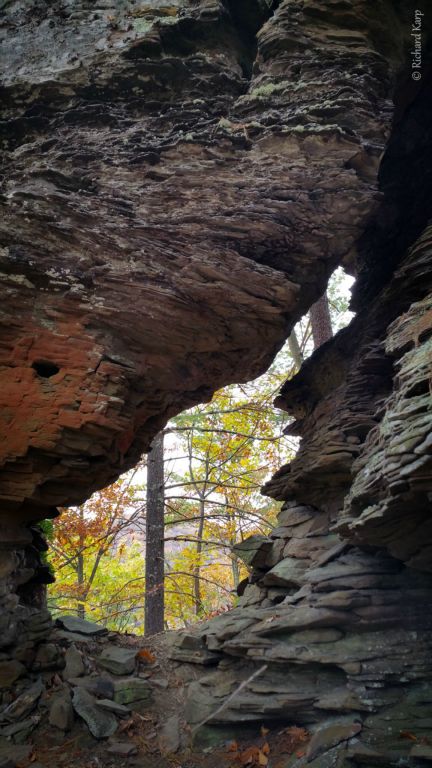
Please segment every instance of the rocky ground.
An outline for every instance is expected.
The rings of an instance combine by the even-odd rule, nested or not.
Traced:
[[[308,739],[307,731],[293,727],[269,729],[256,727],[242,740],[224,739],[215,746],[205,746],[198,732],[193,734],[183,717],[188,682],[201,673],[196,666],[178,663],[168,660],[173,633],[166,633],[144,642],[142,637],[109,632],[100,625],[70,616],[56,620],[48,642],[42,643],[33,659],[25,665],[15,661],[0,660],[3,692],[0,716],[0,768],[88,768],[132,766],[162,768],[245,765],[287,765],[286,760],[303,755]]]

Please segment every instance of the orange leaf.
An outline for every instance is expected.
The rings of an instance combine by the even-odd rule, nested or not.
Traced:
[[[417,737],[412,733],[408,731],[401,731],[400,734],[400,738],[407,739],[413,741],[417,741]]]
[[[133,718],[129,718],[131,719],[125,720],[119,724],[118,729],[119,732],[123,732],[128,731],[133,728],[134,724],[134,722]]]
[[[140,661],[144,661],[151,664],[156,662],[156,657],[152,654],[150,650],[143,648],[144,649],[140,649],[137,653],[136,656]]]
[[[269,742],[265,742],[263,746],[261,747],[261,751],[266,755],[268,755],[270,752],[270,747],[268,743]]]
[[[303,742],[307,741],[309,737],[308,732],[303,728],[295,726],[292,726],[287,728],[285,732],[292,738],[298,741]]]
[[[258,764],[261,766],[267,766],[268,763],[268,759],[266,755],[260,750],[258,757]]]
[[[245,749],[241,754],[240,758],[242,765],[252,764],[258,760],[260,750],[256,746],[252,746]]]
[[[229,745],[227,749],[228,752],[237,752],[238,750],[238,744],[236,741],[232,741]]]

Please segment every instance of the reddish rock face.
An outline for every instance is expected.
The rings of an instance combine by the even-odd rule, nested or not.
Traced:
[[[229,350],[219,361],[215,353],[225,336],[222,321],[214,303],[221,301],[217,287],[199,314],[213,320],[212,331],[219,337],[215,341],[208,327],[206,333],[189,344],[186,325],[194,320],[196,303],[190,311],[168,294],[166,302],[150,311],[145,305],[134,322],[135,306],[112,306],[107,323],[119,322],[118,337],[104,328],[96,331],[95,324],[103,325],[105,320],[96,321],[97,305],[94,314],[77,299],[47,295],[42,302],[35,299],[35,291],[27,286],[6,290],[6,301],[22,304],[17,322],[4,330],[1,365],[3,421],[9,438],[0,447],[2,465],[0,489],[4,499],[17,510],[24,501],[45,506],[82,501],[92,487],[106,482],[128,466],[145,449],[155,430],[183,402],[188,404],[210,396],[213,387],[223,382],[226,375],[240,377],[241,344],[246,342],[245,326],[250,315],[249,339],[254,340],[252,305],[244,296],[243,316],[237,323],[244,328],[241,338],[233,330],[228,343],[238,351],[238,357],[230,360]],[[267,331],[279,336],[284,325],[282,307],[289,304],[291,294],[289,287],[274,285],[271,307],[267,310]],[[146,292],[145,282],[135,283],[130,279],[131,290]],[[251,361],[259,369],[262,365],[261,359]],[[162,316],[172,315],[174,326]],[[235,312],[233,307],[227,307],[225,315]],[[145,346],[138,348],[138,334]],[[265,276],[265,268],[257,271]],[[270,292],[269,286],[260,293]],[[280,309],[276,308],[279,295]]]

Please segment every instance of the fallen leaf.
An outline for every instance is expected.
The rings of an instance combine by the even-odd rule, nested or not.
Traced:
[[[400,734],[400,738],[406,739],[412,741],[417,741],[417,737],[412,733],[408,731],[401,731]]]
[[[261,747],[261,751],[266,755],[268,755],[270,752],[270,747],[268,743],[269,742],[265,742],[263,746]]]
[[[295,726],[290,726],[277,733],[281,738],[281,746],[283,750],[292,753],[302,744],[307,742],[310,737],[308,732],[303,728]]]
[[[134,714],[136,719],[139,720],[146,722],[152,722],[155,720],[155,716],[151,714],[147,714],[143,715],[139,713],[135,712]]]
[[[123,732],[127,731],[128,732],[132,730],[133,730],[135,724],[133,718],[129,718],[131,719],[125,720],[119,724],[118,729],[119,732]]]
[[[238,750],[238,744],[236,741],[232,741],[228,746],[227,751],[230,752],[237,752]]]
[[[264,737],[268,734],[270,729],[267,728],[263,726],[261,726],[260,732],[262,737]]]
[[[143,648],[137,651],[136,658],[140,661],[141,661],[152,664],[156,662],[156,658],[154,654],[148,649],[147,648]]]
[[[267,766],[268,763],[268,759],[266,755],[260,750],[258,757],[258,764],[261,766]]]
[[[290,726],[285,731],[291,738],[296,740],[300,742],[304,742],[308,740],[309,736],[308,732],[304,728],[295,726]]]
[[[242,765],[249,765],[257,762],[259,757],[259,750],[255,745],[250,747],[243,750],[240,756],[240,760]]]

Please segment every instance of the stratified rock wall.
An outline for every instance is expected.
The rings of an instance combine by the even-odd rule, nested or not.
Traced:
[[[170,2],[58,2],[9,0],[3,4],[2,171],[0,241],[1,306],[0,311],[0,494],[4,550],[22,546],[32,522],[54,515],[56,506],[80,502],[133,464],[171,414],[209,397],[222,384],[244,380],[263,372],[299,315],[320,295],[335,264],[356,261],[356,246],[379,203],[377,171],[393,119],[392,96],[403,56],[405,20],[389,0],[374,8],[367,2],[335,3],[193,0]],[[44,570],[31,567],[28,588],[43,580]]]
[[[180,637],[172,653],[175,660],[217,667],[190,685],[188,717],[195,727],[208,716],[210,725],[226,734],[233,727],[286,722],[308,728],[315,734],[305,755],[295,766],[422,765],[420,751],[400,736],[407,731],[426,746],[430,731],[430,709],[432,698],[432,621],[429,608],[432,588],[430,496],[432,486],[431,411],[431,230],[428,226],[410,250],[391,281],[349,327],[320,349],[283,388],[277,403],[298,417],[287,430],[303,437],[297,457],[268,483],[264,492],[283,502],[276,529],[267,537],[254,536],[237,546],[236,553],[253,569],[247,585],[243,584],[238,607]],[[261,674],[229,701],[228,696],[259,669]],[[204,728],[201,738],[214,738]]]
[[[430,121],[427,117],[429,85],[398,116],[380,171],[382,198],[357,247],[358,282],[355,303],[358,313],[350,325],[308,359],[296,377],[285,384],[275,404],[295,417],[286,432],[302,437],[297,457],[274,476],[263,491],[283,503],[278,525],[268,538],[247,540],[236,551],[253,568],[248,584],[243,586],[238,608],[181,637],[172,654],[179,661],[209,665],[208,673],[190,685],[188,716],[195,727],[207,717],[206,726],[198,731],[203,739],[215,737],[207,731],[209,723],[221,736],[240,724],[257,728],[262,721],[271,726],[278,721],[307,727],[315,734],[303,758],[289,762],[289,766],[420,766],[432,756],[428,744],[432,690],[432,625],[428,606],[431,598],[431,525],[432,455],[430,435],[432,413],[431,374],[432,296],[431,193]],[[260,674],[230,699],[240,684],[260,670]],[[410,133],[417,136],[422,150],[420,163]],[[407,731],[418,743],[402,738]]]

